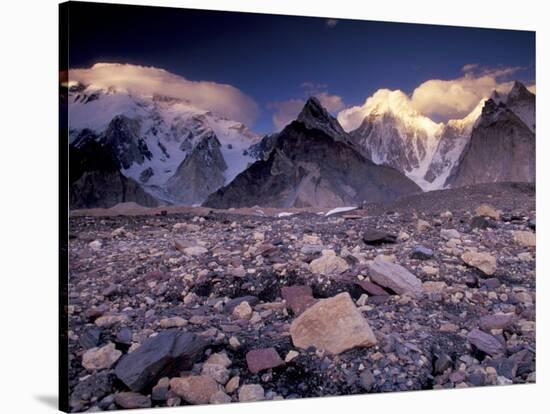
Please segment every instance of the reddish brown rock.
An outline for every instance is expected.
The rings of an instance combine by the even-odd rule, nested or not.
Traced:
[[[390,294],[380,286],[366,280],[362,280],[364,281],[359,281],[355,283],[359,286],[370,295],[375,296],[385,296]]]
[[[292,286],[284,287],[281,290],[281,294],[294,314],[297,315],[301,314],[307,308],[315,303],[316,301],[312,294],[312,290],[309,286],[299,285]]]
[[[263,370],[276,367],[284,364],[283,360],[280,357],[275,349],[271,347],[271,348],[257,349],[249,351],[246,355],[246,359],[249,370],[253,373],[257,373]]]

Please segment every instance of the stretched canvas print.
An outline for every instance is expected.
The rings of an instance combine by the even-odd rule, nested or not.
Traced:
[[[535,280],[536,213],[535,208],[535,32],[93,3],[73,2],[60,4],[60,289],[60,408],[72,412],[227,403],[533,383],[536,375]]]

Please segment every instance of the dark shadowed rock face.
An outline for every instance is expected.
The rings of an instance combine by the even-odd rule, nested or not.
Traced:
[[[515,114],[535,133],[536,128],[536,96],[528,90],[522,83],[516,81],[506,99],[506,106]]]
[[[136,119],[131,119],[123,115],[118,115],[112,119],[102,137],[102,142],[112,149],[122,168],[127,169],[134,163],[142,164],[146,158],[151,159],[152,155],[145,142],[139,135],[140,129],[140,122]]]
[[[174,174],[167,182],[167,190],[183,204],[193,204],[201,202],[210,194],[222,186],[225,182],[224,171],[227,170],[227,165],[223,157],[220,149],[221,145],[215,134],[211,132],[201,140],[179,166]]]
[[[134,202],[149,207],[158,205],[157,200],[144,191],[139,184],[132,179],[124,176],[120,171],[119,163],[110,147],[99,143],[94,139],[88,139],[78,146],[70,146],[69,153],[70,209],[99,207],[108,208],[122,202]]]
[[[247,149],[246,153],[251,155],[256,159],[267,159],[276,142],[277,138],[279,134],[274,132],[273,134],[265,135],[258,143],[254,144]]]
[[[156,384],[159,379],[165,376],[175,375],[184,370],[190,369],[197,358],[201,355],[206,343],[201,337],[189,332],[185,332],[175,329],[160,332],[157,336],[149,338],[135,351],[126,355],[117,365],[115,371],[116,376],[132,390],[137,391],[147,390]]]
[[[524,122],[502,103],[498,104],[490,98],[485,104],[479,123],[473,130],[471,138],[445,184],[454,187],[458,187],[472,184],[494,182],[535,182],[535,135]]]
[[[308,129],[318,130],[322,131],[329,136],[338,141],[351,142],[351,141],[348,135],[343,129],[337,120],[329,114],[327,110],[321,105],[318,99],[314,97],[310,97],[302,110],[298,116],[297,121],[302,123]]]
[[[220,189],[208,198],[204,205],[216,208],[245,207],[257,205],[279,207],[333,207],[357,204],[364,201],[387,201],[403,195],[421,192],[420,188],[409,179],[393,168],[377,165],[367,159],[348,143],[348,136],[343,132],[335,119],[320,109],[317,101],[310,99],[304,108],[298,119],[287,126],[279,135],[267,159],[258,161],[238,176],[228,185]]]

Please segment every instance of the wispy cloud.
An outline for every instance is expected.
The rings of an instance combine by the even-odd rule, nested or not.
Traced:
[[[326,20],[325,25],[329,28],[335,28],[338,23],[338,21],[339,20],[330,18]]]
[[[221,116],[248,124],[252,124],[259,114],[258,106],[254,100],[238,89],[230,85],[206,81],[192,81],[158,68],[126,64],[100,63],[86,69],[70,69],[69,74],[69,80],[100,88],[116,87],[125,89],[132,93],[151,95],[155,94],[187,100],[196,107],[213,112]]]
[[[295,119],[305,104],[308,97],[313,96],[317,97],[322,105],[330,112],[335,113],[343,109],[345,105],[341,97],[337,95],[330,94],[327,90],[328,85],[309,82],[303,82],[300,86],[303,90],[303,97],[290,99],[289,100],[272,102],[268,104],[268,108],[274,111],[272,120],[276,130],[281,130],[292,121]]]

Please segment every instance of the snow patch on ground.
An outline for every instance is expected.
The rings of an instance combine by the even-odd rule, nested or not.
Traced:
[[[358,207],[356,206],[350,206],[348,207],[338,207],[331,210],[330,210],[324,214],[326,218],[327,217],[336,214],[344,212],[352,211],[358,209]]]

